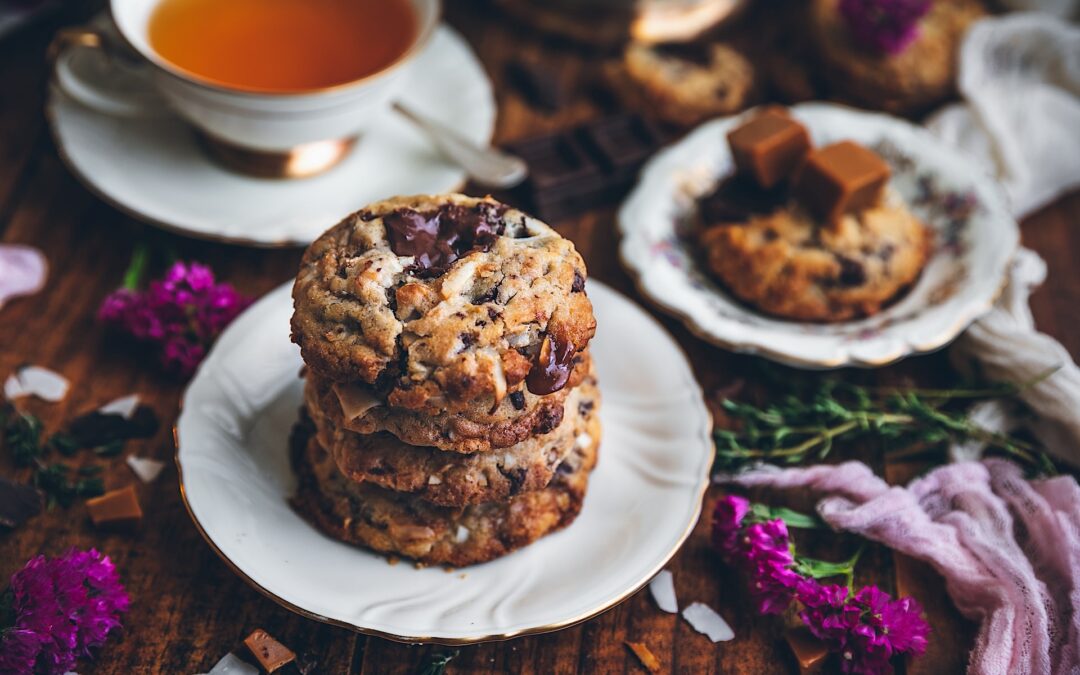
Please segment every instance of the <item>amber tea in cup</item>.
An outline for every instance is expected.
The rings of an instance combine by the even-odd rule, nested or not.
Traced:
[[[150,17],[148,36],[150,47],[168,62],[199,79],[228,88],[252,92],[285,94],[315,91],[354,82],[389,67],[408,50],[416,38],[418,20],[409,0],[161,0]]]

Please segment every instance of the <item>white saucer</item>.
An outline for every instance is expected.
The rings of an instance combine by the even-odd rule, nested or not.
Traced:
[[[893,167],[891,185],[935,233],[934,248],[917,282],[904,296],[872,318],[834,323],[807,323],[765,316],[730,296],[699,263],[693,231],[696,202],[734,169],[726,135],[744,116],[709,121],[651,159],[617,215],[622,236],[620,256],[646,298],[683,321],[697,336],[729,349],[758,354],[802,368],[877,367],[917,353],[939,349],[955,338],[972,322],[990,310],[1003,285],[1019,240],[1019,228],[1007,207],[1000,187],[977,166],[922,128],[896,118],[830,104],[811,103],[794,106],[790,112],[804,124],[817,145],[852,139],[877,150]]]
[[[128,118],[100,114],[75,102],[52,87],[46,109],[60,153],[74,174],[94,193],[134,217],[184,235],[255,246],[304,246],[341,218],[373,201],[398,194],[438,193],[454,190],[464,184],[464,172],[439,157],[425,137],[403,118],[389,111],[366,133],[351,156],[324,175],[309,179],[281,180],[251,178],[226,171],[210,161],[187,126],[176,117]],[[493,133],[496,108],[489,79],[464,38],[445,25],[437,30],[426,50],[418,56],[401,98],[412,107],[453,126],[468,138],[485,145]]]
[[[572,525],[500,560],[448,573],[440,568],[417,569],[408,564],[389,565],[385,558],[326,537],[290,510],[287,500],[297,484],[289,464],[287,440],[302,400],[300,351],[289,341],[290,286],[281,287],[259,301],[227,329],[201,367],[185,395],[176,430],[178,463],[185,504],[208,542],[235,571],[267,596],[305,616],[362,632],[409,642],[469,643],[553,630],[587,619],[629,597],[662,568],[681,545],[698,519],[714,454],[710,417],[684,354],[662,327],[639,307],[607,287],[590,280],[588,288],[599,328],[591,348],[602,392],[603,441],[582,512]]]

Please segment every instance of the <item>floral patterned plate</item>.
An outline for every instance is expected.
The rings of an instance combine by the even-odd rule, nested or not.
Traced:
[[[935,232],[935,248],[919,280],[908,293],[873,318],[831,324],[798,322],[766,316],[734,300],[699,264],[689,232],[696,200],[734,169],[725,135],[746,115],[708,122],[653,158],[643,170],[639,183],[620,209],[618,220],[623,237],[619,254],[645,297],[679,318],[701,338],[736,351],[758,354],[789,364],[808,368],[877,367],[914,354],[940,349],[993,306],[1019,242],[1019,230],[997,185],[983,171],[945,146],[925,130],[895,118],[828,104],[804,104],[793,107],[791,113],[808,127],[816,146],[850,138],[874,149],[893,166],[892,186]]]

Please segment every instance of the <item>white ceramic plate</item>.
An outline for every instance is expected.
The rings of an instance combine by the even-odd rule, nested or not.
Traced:
[[[1001,288],[1019,240],[1019,228],[1007,209],[1001,189],[982,171],[924,130],[896,118],[827,104],[801,104],[791,110],[808,127],[816,145],[850,138],[878,150],[893,167],[892,185],[936,232],[935,249],[918,282],[906,295],[873,318],[832,324],[804,323],[768,317],[734,300],[699,266],[688,231],[696,201],[734,168],[725,135],[743,118],[725,118],[705,124],[652,159],[643,170],[638,185],[621,207],[618,218],[622,236],[620,255],[646,297],[681,320],[700,337],[727,348],[762,355],[797,366],[819,368],[850,366],[873,367],[944,346],[991,307]]]
[[[246,311],[221,337],[187,390],[177,428],[177,458],[185,503],[204,536],[230,566],[262,592],[287,607],[315,619],[398,640],[465,643],[552,630],[587,619],[628,597],[660,570],[680,546],[698,519],[713,457],[709,415],[685,356],[659,324],[627,299],[592,280],[588,286],[599,328],[591,347],[602,392],[603,441],[582,512],[573,525],[504,558],[449,574],[440,568],[418,569],[408,564],[389,565],[382,556],[329,539],[296,515],[286,503],[296,484],[288,461],[287,438],[301,404],[300,351],[289,342],[290,288],[280,287]]]
[[[280,180],[252,178],[229,172],[210,161],[191,130],[176,117],[123,118],[97,113],[71,100],[53,87],[46,108],[60,153],[75,175],[103,199],[136,218],[185,235],[254,246],[295,246],[308,244],[343,216],[373,202],[393,195],[450,192],[464,183],[464,172],[442,159],[424,136],[406,120],[388,110],[362,138],[352,154],[329,172],[310,179]],[[489,79],[465,40],[445,25],[436,31],[429,45],[413,64],[400,98],[410,106],[448,124],[476,143],[487,144],[493,132],[496,108]],[[77,58],[84,50],[69,50],[64,58]]]

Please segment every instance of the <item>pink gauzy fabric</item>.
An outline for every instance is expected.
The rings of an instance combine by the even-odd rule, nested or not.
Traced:
[[[817,507],[822,518],[836,529],[855,533],[930,564],[945,578],[947,591],[960,612],[981,624],[967,672],[982,675],[1029,675],[1080,673],[1080,487],[1072,476],[1027,481],[1016,464],[998,458],[977,462],[962,462],[941,467],[905,487],[890,487],[861,462],[790,469],[761,469],[727,479],[740,485],[779,488],[807,488],[823,496]]]

